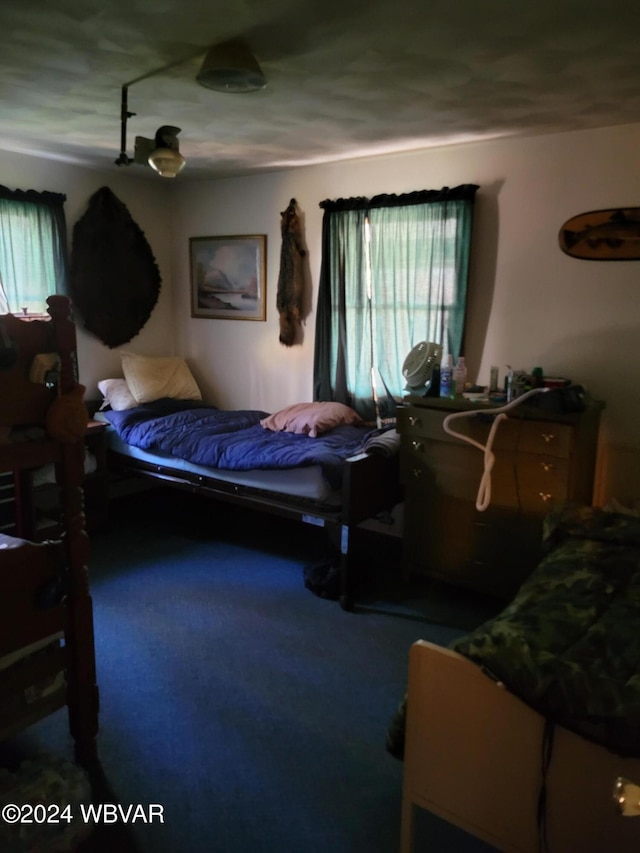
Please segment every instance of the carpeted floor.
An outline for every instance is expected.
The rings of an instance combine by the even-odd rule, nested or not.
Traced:
[[[359,596],[364,606],[353,613],[343,612],[336,602],[319,599],[303,587],[302,567],[325,553],[326,544],[323,530],[202,501],[181,493],[158,490],[114,501],[110,532],[93,536],[90,566],[101,704],[99,746],[102,774],[97,795],[102,801],[162,806],[164,822],[103,826],[83,851],[132,850],[149,853],[393,853],[398,849],[402,764],[385,752],[385,731],[405,689],[407,656],[410,644],[421,637],[444,645],[496,612],[497,604],[443,588],[403,584],[396,551],[377,547],[373,557],[363,543],[361,561],[369,574]],[[70,755],[65,713],[60,712],[27,731],[5,748],[12,756],[42,752]],[[431,851],[488,851],[488,847],[427,815],[421,815],[417,831]]]

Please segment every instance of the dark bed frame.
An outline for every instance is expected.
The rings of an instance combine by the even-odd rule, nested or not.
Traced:
[[[27,320],[8,315],[0,316],[2,343],[0,354],[0,472],[12,474],[14,482],[28,489],[31,471],[52,462],[55,466],[63,533],[59,540],[38,542],[18,491],[14,532],[10,535],[1,534],[0,563],[0,657],[20,654],[22,659],[0,672],[0,739],[5,739],[66,705],[77,761],[87,765],[96,759],[96,736],[98,728],[98,692],[96,677],[92,605],[88,580],[89,541],[85,529],[83,502],[84,451],[82,389],[76,378],[76,337],[67,297],[51,296],[48,300],[50,320]],[[53,382],[30,382],[30,370],[35,356],[42,353],[57,353],[60,360]],[[74,420],[76,438],[52,421],[52,406],[62,398],[81,401]],[[23,654],[25,649],[61,633],[64,643],[50,643],[38,654]],[[47,695],[34,695],[34,687],[57,677],[57,689]]]
[[[216,478],[214,470],[208,477],[133,458],[114,451],[109,451],[110,466],[127,475],[131,474],[149,478],[164,484],[209,498],[326,528],[331,541],[339,542],[340,559],[340,606],[347,611],[354,608],[355,583],[350,551],[353,529],[364,521],[388,510],[401,499],[397,458],[359,453],[344,462],[340,504],[330,505],[311,500],[237,484]]]

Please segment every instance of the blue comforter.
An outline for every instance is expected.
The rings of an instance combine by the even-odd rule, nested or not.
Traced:
[[[227,411],[189,401],[179,401],[164,399],[122,411],[106,411],[105,415],[125,443],[152,452],[158,452],[210,467],[230,470],[277,469],[320,464],[328,477],[330,470],[341,466],[343,461],[361,450],[371,428],[349,425],[339,426],[317,437],[272,431],[264,428],[259,423],[268,413],[256,410]]]

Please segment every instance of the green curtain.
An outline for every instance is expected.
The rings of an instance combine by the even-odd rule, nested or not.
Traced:
[[[0,186],[0,303],[3,309],[17,314],[24,308],[37,313],[46,311],[46,298],[53,293],[66,293],[68,264],[67,247],[67,234],[64,207],[66,196],[58,193],[14,190]]]
[[[424,340],[442,343],[445,354],[462,355],[473,207],[477,185],[455,187],[407,194],[324,201],[322,261],[319,287],[314,362],[314,400],[337,400],[351,406],[368,419],[393,414],[393,399],[402,396],[404,384],[400,368],[411,347]]]

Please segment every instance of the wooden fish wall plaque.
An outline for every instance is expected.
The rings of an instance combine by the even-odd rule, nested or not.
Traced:
[[[567,254],[576,258],[590,260],[640,260],[640,207],[590,211],[575,216],[566,221],[559,232],[559,247]]]

